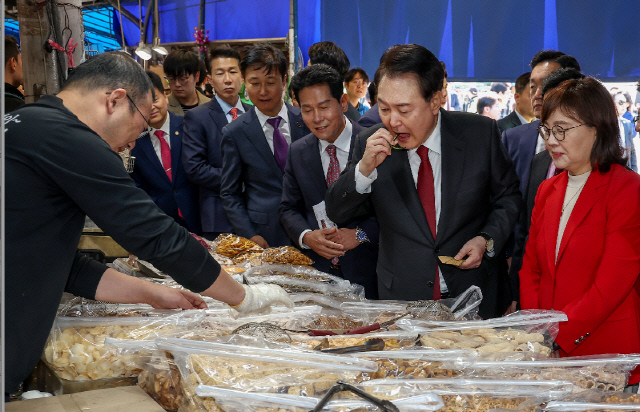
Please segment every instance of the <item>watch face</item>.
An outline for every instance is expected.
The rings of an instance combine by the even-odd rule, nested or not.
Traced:
[[[487,251],[492,251],[494,248],[494,243],[493,239],[489,239],[486,244],[486,247]]]

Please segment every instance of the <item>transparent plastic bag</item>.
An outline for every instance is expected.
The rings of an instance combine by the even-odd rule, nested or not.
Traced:
[[[349,293],[344,293],[340,294],[340,297],[336,297],[326,296],[315,293],[290,293],[289,296],[296,305],[306,305],[310,304],[317,305],[327,308],[340,309],[345,302],[358,302],[365,301],[365,298],[359,294]]]
[[[262,262],[273,265],[287,265],[310,266],[315,262],[293,246],[283,246],[281,247],[266,248],[262,254]]]
[[[257,252],[261,253],[264,249],[252,241],[243,237],[227,233],[219,235],[212,243],[216,253],[230,258],[234,258],[240,254]]]
[[[163,317],[143,318],[136,317],[116,318],[93,318],[57,317],[44,350],[43,359],[53,370],[57,376],[65,380],[78,381],[138,376],[140,361],[136,355],[119,355],[118,350],[105,344],[105,338],[151,341],[158,337],[199,323],[204,317],[204,312],[194,310]]]
[[[561,400],[549,402],[543,410],[553,412],[595,411],[609,412],[610,411],[640,411],[640,394],[624,393],[620,392],[612,393],[591,390],[587,390],[568,397]]]
[[[181,404],[183,396],[180,373],[172,357],[167,356],[164,351],[156,351],[143,366],[138,378],[138,386],[144,390],[164,409],[170,411],[177,411]]]
[[[489,376],[501,379],[536,380],[561,380],[573,382],[575,391],[582,391],[586,389],[597,389],[611,391],[622,391],[626,385],[631,371],[640,363],[640,355],[599,355],[593,356],[574,357],[527,361],[477,361],[464,372],[465,376],[475,376],[480,377]]]
[[[292,345],[307,349],[312,349],[322,344],[326,340],[327,348],[337,348],[351,346],[362,345],[367,340],[377,338],[383,339],[385,343],[385,351],[415,346],[418,334],[413,332],[399,331],[380,331],[365,334],[343,335],[319,336],[310,336],[298,334],[292,336]]]

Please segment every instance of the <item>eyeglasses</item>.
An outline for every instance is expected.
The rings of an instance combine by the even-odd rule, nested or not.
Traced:
[[[619,100],[621,101],[617,101],[615,102],[619,105],[624,105],[626,102],[627,101]]]
[[[183,84],[187,83],[190,79],[190,76],[186,76],[176,77],[178,78],[171,76],[166,76],[165,79],[170,83],[178,83]]]
[[[138,138],[139,138],[146,134],[151,132],[152,128],[149,119],[148,121],[145,117],[131,98],[127,92],[126,96],[135,109],[137,110],[140,115],[145,121],[147,125],[147,126],[140,134]],[[105,94],[109,95],[113,92],[108,92]]]
[[[563,141],[565,138],[565,133],[569,130],[585,125],[586,124],[582,124],[565,129],[558,125],[556,125],[551,128],[549,128],[541,124],[538,129],[544,140],[548,140],[550,137],[551,132],[558,141]]]

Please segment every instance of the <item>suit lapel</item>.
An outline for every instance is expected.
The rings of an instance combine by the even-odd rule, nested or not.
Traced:
[[[291,106],[285,102],[288,111],[289,125],[291,139],[291,143],[305,136],[309,132],[305,128],[302,118],[300,114],[293,111],[293,106]]]
[[[549,267],[549,271],[555,279],[555,269],[556,265],[555,258],[555,251],[562,208],[568,178],[566,173],[560,174],[554,185],[554,190],[546,199],[544,211],[544,217],[541,224],[545,229],[545,241],[547,248],[547,258]]]
[[[216,125],[220,133],[222,133],[222,130],[228,123],[227,117],[219,104],[215,96],[211,101],[207,103],[210,109],[209,114],[212,119]]]
[[[137,140],[136,145],[138,145],[142,151],[147,157],[154,168],[161,176],[163,178],[169,181],[168,177],[165,172],[160,160],[157,155],[153,147],[149,134],[148,133],[141,138]]]
[[[441,148],[442,152],[441,163],[442,174],[441,185],[441,197],[440,218],[438,224],[441,230],[437,235],[437,239],[442,239],[447,233],[447,228],[452,226],[447,222],[450,222],[456,205],[456,199],[461,179],[465,165],[464,162],[464,142],[460,139],[455,131],[449,115],[446,111],[441,110]]]
[[[524,139],[520,140],[526,143],[522,146],[526,153],[530,153],[535,156],[535,154],[539,134],[538,127],[541,121],[537,120],[528,124],[530,127],[529,133],[536,135],[536,138]]]
[[[172,176],[172,182],[175,186],[176,181],[178,172],[181,168],[181,153],[182,131],[182,121],[181,117],[173,115],[172,113],[169,113],[170,117],[170,134],[171,156],[171,162],[172,168],[171,172]]]
[[[244,121],[245,125],[243,132],[247,138],[252,144],[268,166],[273,172],[277,176],[281,179],[283,174],[275,159],[272,151],[268,144],[262,128],[254,108],[245,115],[242,120],[238,119],[238,121]]]
[[[318,139],[313,135],[309,135],[305,139],[301,154],[305,166],[305,171],[319,193],[321,193],[323,196],[327,189],[327,186],[324,172],[318,147]]]
[[[596,202],[602,197],[598,195],[599,188],[608,183],[610,172],[604,175],[597,171],[593,171],[590,175],[577,200],[567,223],[559,249],[557,261],[561,260],[564,251],[571,237],[576,229],[586,217],[593,207]]]

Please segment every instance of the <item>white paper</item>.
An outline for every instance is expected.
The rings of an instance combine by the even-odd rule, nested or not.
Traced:
[[[318,223],[319,229],[333,228],[338,226],[327,217],[325,202],[323,201],[313,206],[313,210]]]

